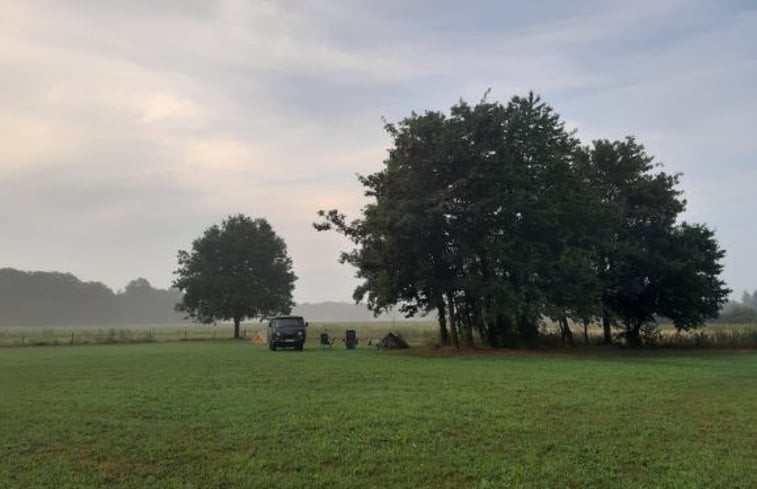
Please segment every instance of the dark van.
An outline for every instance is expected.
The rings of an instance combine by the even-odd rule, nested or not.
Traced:
[[[268,342],[270,350],[274,351],[281,347],[290,347],[302,351],[306,337],[306,328],[308,325],[301,316],[278,316],[270,319],[268,325]]]

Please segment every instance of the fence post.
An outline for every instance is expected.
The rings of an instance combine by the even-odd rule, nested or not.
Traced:
[[[74,343],[74,332],[72,332],[71,335],[71,343],[69,344],[73,345]]]

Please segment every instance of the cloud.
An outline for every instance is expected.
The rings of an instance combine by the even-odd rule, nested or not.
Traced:
[[[691,218],[705,219],[717,228],[738,263],[729,260],[727,278],[737,288],[747,287],[757,264],[748,254],[757,236],[731,217],[742,210],[756,176],[750,169],[757,147],[750,133],[756,111],[754,10],[708,0],[547,2],[534,5],[483,0],[467,4],[451,1],[226,1],[16,2],[0,1],[0,225],[4,230],[0,254],[12,267],[65,269],[119,287],[138,274],[161,286],[169,283],[176,250],[187,245],[207,226],[236,211],[269,218],[288,243],[300,278],[297,300],[348,299],[354,282],[352,269],[335,265],[338,251],[348,245],[340,237],[314,232],[310,226],[318,209],[336,207],[355,214],[365,202],[354,176],[379,170],[389,142],[382,130],[381,115],[395,121],[413,110],[444,109],[462,96],[476,101],[489,86],[500,100],[532,89],[542,93],[587,139],[635,134],[673,171],[684,171]]]
[[[0,181],[16,175],[37,171],[46,167],[56,164],[61,156],[73,154],[82,146],[85,136],[81,131],[58,122],[47,119],[26,114],[0,113],[0,177]]]
[[[168,121],[189,122],[198,120],[201,116],[201,112],[198,106],[189,99],[170,93],[147,93],[149,94],[134,95],[132,105],[139,115],[142,122],[149,124]]]

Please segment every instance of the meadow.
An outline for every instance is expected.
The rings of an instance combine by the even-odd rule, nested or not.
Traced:
[[[0,346],[44,346],[131,343],[174,342],[218,340],[232,338],[233,330],[230,324],[209,325],[188,323],[170,325],[68,326],[0,326]],[[711,348],[757,348],[757,324],[724,324],[714,323],[700,329],[679,333],[670,325],[661,325],[652,346]],[[438,325],[433,320],[390,321],[310,323],[309,341],[316,345],[319,332],[327,331],[335,339],[343,338],[345,330],[349,328],[356,329],[360,338],[365,342],[383,337],[388,331],[399,331],[414,345],[431,345],[438,342]],[[265,324],[256,321],[244,323],[241,329],[245,340],[251,340],[259,333],[265,338]],[[542,332],[542,343],[556,345],[560,344],[558,328],[547,321]],[[588,329],[590,344],[600,344],[602,340],[602,329],[595,325]],[[577,346],[584,342],[582,325],[572,325]]]
[[[380,352],[362,345],[356,351],[346,351],[342,345],[326,351],[309,344],[304,352],[271,352],[248,341],[180,342],[20,348],[0,348],[0,488],[73,488],[96,487],[133,488],[629,488],[757,488],[757,355],[752,351],[678,350],[569,352],[485,351],[463,354],[420,347],[401,352]]]
[[[208,325],[189,323],[163,325],[74,326],[0,326],[0,346],[45,346],[132,343],[199,341],[230,339],[233,335],[233,327],[229,324]],[[325,331],[336,339],[342,338],[346,329],[351,328],[357,329],[364,340],[381,338],[389,331],[400,331],[416,344],[432,343],[438,336],[438,327],[434,321],[373,321],[369,322],[349,322],[311,323],[309,329],[309,341],[317,345],[318,333]],[[257,321],[243,324],[241,329],[244,339],[250,341],[259,333],[265,338],[265,324]]]

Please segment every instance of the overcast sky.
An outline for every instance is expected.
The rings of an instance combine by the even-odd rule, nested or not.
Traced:
[[[502,100],[534,90],[552,104],[584,141],[635,134],[670,172],[683,172],[682,187],[689,202],[686,219],[712,225],[727,252],[725,278],[736,293],[757,288],[757,135],[757,5],[754,1],[600,0],[523,2],[368,0],[268,1],[112,0],[53,2],[0,0],[0,267],[69,271],[86,280],[100,280],[117,290],[139,275],[164,288],[171,282],[178,249],[186,248],[206,227],[235,212],[268,219],[287,243],[299,278],[295,294],[296,301],[350,300],[355,271],[337,263],[338,251],[347,245],[341,238],[311,229],[317,209],[335,207],[355,215],[363,200],[355,175],[379,171],[389,142],[382,129],[381,117],[396,121],[414,110],[445,109],[462,97],[475,102],[491,87],[490,99]]]

